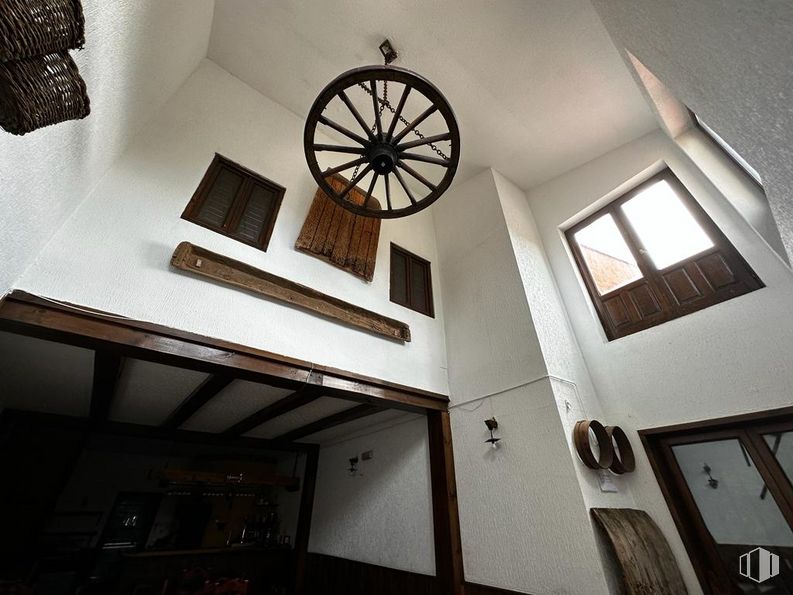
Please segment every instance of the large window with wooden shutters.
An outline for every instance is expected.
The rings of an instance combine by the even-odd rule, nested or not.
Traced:
[[[391,301],[431,317],[434,317],[434,308],[433,301],[430,262],[391,243],[390,296]]]
[[[628,335],[761,288],[763,284],[747,263],[672,172],[666,169],[566,231],[566,235],[574,257],[609,340]]]
[[[221,156],[216,154],[197,190],[185,209],[182,218],[204,227],[263,250],[267,249],[275,222],[285,191],[283,187]]]

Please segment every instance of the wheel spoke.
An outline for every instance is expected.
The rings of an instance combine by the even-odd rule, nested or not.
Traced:
[[[378,172],[375,172],[365,197],[363,204],[363,208],[366,209],[373,192],[374,187],[379,176]]]
[[[336,194],[340,199],[344,199],[344,198],[357,183],[361,179],[372,169],[372,165],[368,164],[358,175],[353,178],[343,190],[340,194]]]
[[[396,147],[398,151],[402,151],[419,146],[442,141],[446,141],[451,139],[451,133],[447,132],[447,133],[431,136],[401,144]]]
[[[324,116],[319,116],[318,121],[323,124],[328,126],[336,130],[342,134],[355,141],[363,146],[367,146],[368,141],[362,137],[350,131],[343,126],[329,119]]]
[[[405,89],[394,113],[392,120],[385,138],[386,142],[390,142],[394,132],[396,125],[398,122],[409,94],[412,88],[409,86],[405,85]]]
[[[356,120],[365,132],[371,141],[375,141],[375,138],[369,127],[344,91],[343,90],[339,92],[339,96],[345,104]]]
[[[429,156],[419,154],[411,153],[400,153],[400,159],[405,159],[423,162],[438,165],[445,167],[450,167],[450,161],[446,159],[441,159]]]
[[[391,200],[390,185],[390,175],[386,174],[384,177],[386,197],[387,207],[388,211],[392,210]]]
[[[434,191],[437,187],[426,179],[426,178],[409,166],[400,161],[396,164],[403,169],[412,176],[431,190]]]
[[[314,150],[319,152],[323,151],[327,151],[341,153],[359,154],[363,154],[366,150],[362,147],[350,147],[337,145],[319,144],[314,144],[313,147]]]
[[[397,143],[407,134],[427,118],[438,110],[437,106],[433,105],[415,119],[409,124],[398,134],[393,138],[392,142]]]
[[[351,161],[336,167],[325,171],[325,175],[332,175],[351,168],[360,165],[364,163],[368,160],[366,157],[363,157],[358,159]]]
[[[398,169],[394,169],[393,172],[397,178],[397,179],[413,205],[417,202],[412,193],[409,189],[403,177]]]
[[[382,140],[382,125],[378,103],[378,97],[377,93],[376,80],[372,79],[370,83],[371,85],[371,91],[374,111],[375,117],[375,122],[377,133],[377,138]]]

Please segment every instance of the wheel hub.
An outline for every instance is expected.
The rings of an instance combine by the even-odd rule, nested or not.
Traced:
[[[396,150],[391,144],[383,142],[379,142],[373,144],[368,153],[369,160],[375,172],[380,175],[387,175],[394,171],[398,160],[398,156]]]

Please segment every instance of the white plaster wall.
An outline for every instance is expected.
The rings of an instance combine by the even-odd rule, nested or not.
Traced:
[[[8,290],[69,215],[87,195],[145,122],[185,80],[206,54],[213,15],[214,0],[171,0],[164,2],[153,0],[83,0],[86,23],[86,45],[83,51],[72,53],[88,86],[93,113],[85,120],[65,123],[18,137],[0,131],[0,296]]]
[[[352,437],[320,448],[316,491],[309,547],[309,551],[422,574],[435,575],[435,568],[429,458],[426,419],[420,417],[386,427],[375,432]],[[373,459],[366,461],[360,460],[358,473],[353,476],[348,473],[349,459],[369,450],[373,450]]]
[[[719,0],[669,0],[662,2],[651,0],[591,0],[619,49],[627,49],[654,73],[678,98],[707,122],[760,173],[783,241],[790,257],[793,251],[793,171],[790,167],[793,157],[793,88],[790,74],[793,70],[793,5],[785,0],[772,0],[761,2],[743,2]]]
[[[608,422],[622,426],[628,432],[637,456],[637,471],[627,479],[638,507],[647,510],[661,527],[672,546],[692,593],[701,591],[635,431],[640,429],[790,405],[789,388],[793,379],[788,359],[793,346],[793,304],[789,298],[793,288],[793,277],[789,269],[675,143],[659,130],[530,191],[528,198],[556,280]],[[665,161],[763,280],[766,288],[615,341],[608,342],[572,261],[560,230],[657,170]],[[740,200],[741,186],[726,187],[733,200]]]
[[[144,130],[80,208],[61,229],[18,284],[19,288],[43,295],[276,352],[322,364],[446,393],[447,389],[443,318],[432,217],[427,211],[403,220],[383,221],[375,277],[370,284],[293,248],[317,187],[306,169],[302,145],[303,120],[206,60]],[[253,295],[169,269],[169,259],[175,247],[183,239],[410,324],[413,342],[399,344]],[[181,215],[216,151],[285,186],[287,191],[266,253],[180,219]],[[433,262],[435,320],[389,302],[389,257],[391,240]]]
[[[596,544],[542,352],[501,205],[496,174],[489,170],[451,190],[435,209],[446,322],[455,460],[466,580],[525,593],[565,593],[587,595],[608,592]],[[494,451],[484,441],[488,436],[483,420],[494,415],[499,422],[500,450]]]

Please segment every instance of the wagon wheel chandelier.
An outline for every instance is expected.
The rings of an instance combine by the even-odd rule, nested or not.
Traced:
[[[418,212],[435,202],[450,186],[458,167],[460,146],[459,130],[452,108],[439,90],[427,79],[409,70],[389,65],[396,55],[386,40],[380,47],[387,64],[356,68],[343,73],[324,88],[314,102],[308,115],[304,133],[304,149],[309,169],[318,186],[337,204],[356,214],[378,218],[399,218]],[[316,142],[317,132],[328,133],[332,130],[345,139],[341,145]],[[385,197],[385,207],[372,195],[376,190]],[[389,89],[398,98],[395,105],[388,99]],[[342,176],[336,188],[329,181],[335,176]],[[426,135],[418,128],[425,127]],[[357,186],[361,192],[352,192]]]

